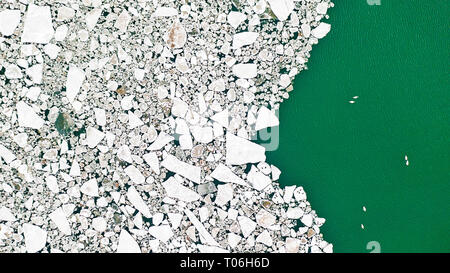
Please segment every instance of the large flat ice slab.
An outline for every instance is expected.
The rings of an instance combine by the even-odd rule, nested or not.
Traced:
[[[245,181],[232,172],[232,170],[223,164],[221,162],[214,170],[211,174],[211,178],[212,177],[222,182],[228,182],[237,184],[245,186],[249,186]]]
[[[239,78],[246,79],[255,78],[257,75],[257,65],[252,63],[243,63],[241,64],[237,64],[233,66],[232,71],[235,76]]]
[[[294,9],[295,5],[293,0],[268,0],[271,9],[280,21],[283,21],[287,19]]]
[[[53,36],[54,30],[52,24],[51,14],[49,6],[39,6],[32,4],[28,5],[28,10],[25,17],[24,28],[21,39],[22,43],[41,43],[45,44],[49,42]]]
[[[119,241],[116,253],[141,253],[141,250],[139,246],[135,240],[126,230],[122,229],[120,234],[119,237]]]
[[[243,164],[260,162],[266,160],[265,152],[265,148],[262,146],[240,137],[234,135],[230,133],[227,133],[226,138],[226,165],[239,165]]]
[[[134,186],[132,186],[128,189],[127,194],[127,196],[132,205],[140,212],[146,217],[150,219],[151,215],[149,208],[140,195],[137,191]]]
[[[19,25],[21,17],[20,14],[20,10],[8,10],[8,9],[0,12],[0,33],[5,36],[9,36],[13,34],[17,26]]]
[[[166,192],[168,197],[175,198],[185,202],[192,202],[197,200],[200,199],[200,195],[198,194],[194,191],[184,186],[173,177],[171,177],[164,182],[162,184]]]
[[[44,248],[46,243],[47,237],[47,231],[37,226],[27,223],[23,225],[23,232],[24,234],[26,251],[29,253],[35,253],[39,251]]]
[[[311,31],[311,34],[318,39],[320,39],[324,37],[328,34],[331,29],[331,25],[326,23],[321,22],[316,28]]]
[[[176,158],[175,156],[171,155],[167,155],[161,163],[161,165],[170,171],[178,174],[194,182],[199,183],[200,183],[201,177],[201,168],[181,161]]]

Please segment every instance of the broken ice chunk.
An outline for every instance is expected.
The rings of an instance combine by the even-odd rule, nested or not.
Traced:
[[[32,79],[33,83],[37,84],[41,84],[42,80],[43,65],[41,64],[37,64],[35,65],[30,67],[26,69],[26,74]]]
[[[4,36],[11,36],[14,32],[16,28],[19,24],[21,19],[20,10],[9,10],[7,9],[0,12],[0,33]]]
[[[122,145],[117,151],[117,155],[119,159],[125,161],[129,163],[132,163],[133,161],[131,152],[128,146],[129,145]]]
[[[228,233],[227,241],[228,243],[231,247],[232,248],[236,248],[236,247],[240,241],[241,241],[242,237],[233,233]]]
[[[51,175],[46,178],[46,184],[50,191],[56,194],[59,193],[59,187],[57,182],[57,178],[54,176]]]
[[[60,48],[60,47],[54,44],[49,43],[44,46],[44,51],[50,58],[51,59],[56,59],[61,49]]]
[[[261,14],[265,12],[266,11],[267,3],[266,5],[266,0],[261,0],[257,2],[253,8],[253,10],[254,10],[256,14]]]
[[[226,138],[226,165],[239,165],[249,163],[255,163],[263,161],[266,159],[265,152],[265,148],[262,146],[252,142],[248,140],[234,135],[230,133],[227,133]]]
[[[176,98],[173,100],[173,103],[171,111],[173,116],[184,118],[185,115],[188,109],[188,104],[180,99]]]
[[[4,207],[0,208],[0,221],[16,221],[16,218],[7,207]]]
[[[251,168],[251,169],[247,176],[247,179],[249,182],[256,190],[260,191],[267,187],[267,186],[271,184],[271,179],[258,170],[253,164]]]
[[[44,248],[47,240],[47,231],[46,231],[39,227],[28,223],[23,224],[23,232],[24,234],[26,251],[29,253],[35,253],[39,251]]]
[[[331,25],[326,23],[321,22],[318,27],[317,27],[311,31],[311,34],[318,39],[320,39],[326,36],[331,29]]]
[[[86,138],[87,144],[89,148],[94,148],[102,141],[105,136],[106,135],[102,132],[98,130],[93,127],[88,127],[86,133]]]
[[[187,38],[186,32],[184,27],[183,26],[179,21],[175,21],[171,27],[168,34],[167,45],[171,48],[173,49],[182,48],[186,42]]]
[[[27,127],[35,129],[40,129],[44,124],[44,120],[36,114],[33,108],[21,100],[20,102],[18,102],[16,106],[18,118],[19,126],[23,127]]]
[[[328,3],[326,2],[322,2],[318,4],[317,5],[316,10],[318,14],[322,14],[323,15],[327,13],[328,7]]]
[[[80,171],[80,167],[77,161],[77,160],[73,159],[75,160],[72,162],[71,170],[70,168],[69,175],[73,177],[80,176],[81,172]]]
[[[300,207],[289,207],[286,213],[286,217],[289,219],[299,219],[303,216],[304,212]]]
[[[164,132],[160,132],[160,133],[156,139],[148,148],[148,150],[152,151],[155,150],[159,150],[165,146],[168,143],[174,140],[174,137],[169,135]]]
[[[283,21],[287,19],[294,9],[295,5],[293,1],[294,0],[268,0],[271,9],[280,21]]]
[[[255,229],[257,224],[252,220],[249,218],[245,216],[239,216],[238,218],[238,222],[241,229],[241,231],[244,237],[247,238]]]
[[[146,162],[157,175],[161,174],[160,173],[159,165],[159,161],[157,156],[155,152],[150,152],[152,153],[144,154],[143,157]]]
[[[309,38],[311,33],[311,28],[309,24],[305,23],[306,24],[302,24],[301,27],[302,33],[305,38]]]
[[[98,186],[97,182],[95,178],[92,179],[84,183],[80,188],[80,192],[89,196],[96,197],[100,196],[99,195]]]
[[[144,124],[139,117],[136,116],[133,112],[129,111],[128,114],[128,125],[130,129],[133,129],[140,126],[144,125]]]
[[[179,72],[180,71],[181,73],[185,73],[189,72],[189,67],[187,63],[186,58],[181,56],[178,56],[175,61],[175,66]]]
[[[262,209],[257,213],[256,218],[256,222],[261,226],[265,228],[268,228],[276,223],[276,216],[275,216],[272,214],[263,209]]]
[[[115,23],[114,27],[115,27],[121,32],[125,32],[130,21],[131,21],[131,17],[127,11],[125,10],[123,10],[118,17]]]
[[[39,6],[32,4],[28,5],[28,10],[25,16],[25,20],[21,39],[22,43],[43,43],[45,44],[49,42],[53,36],[54,30],[52,24],[50,8],[49,6]]]
[[[104,109],[98,108],[94,108],[94,112],[97,124],[97,125],[101,126],[105,126],[106,124],[106,113]]]
[[[206,229],[203,225],[188,208],[187,210],[186,208],[185,213],[191,222],[195,227],[199,233],[199,234],[204,240],[206,244],[213,246],[220,246]]]
[[[97,8],[87,13],[85,18],[86,22],[87,28],[89,31],[93,30],[100,16],[102,11],[100,8]]]
[[[192,126],[191,129],[192,134],[195,140],[198,142],[207,144],[213,140],[213,129],[210,127]]]
[[[246,18],[246,15],[240,12],[231,11],[228,15],[227,18],[228,22],[232,27],[236,29]]]
[[[178,15],[178,13],[176,9],[169,7],[158,7],[152,15],[152,17],[169,17]]]
[[[226,128],[228,127],[229,123],[229,116],[228,109],[226,109],[218,113],[211,117],[211,120],[215,121],[221,125],[222,126]]]
[[[78,68],[74,65],[70,65],[69,67],[69,71],[67,76],[66,85],[66,95],[69,101],[69,102],[73,102],[78,93],[85,78],[85,74],[83,70]]]
[[[119,240],[117,249],[117,253],[141,253],[141,250],[139,246],[135,240],[126,230],[122,229],[120,234],[119,236]]]
[[[279,126],[279,121],[276,115],[270,110],[264,106],[261,106],[261,107],[258,112],[255,126],[255,130],[259,130],[270,127]]]
[[[181,222],[183,215],[178,213],[168,213],[168,217],[173,229],[177,229],[179,226]]]
[[[256,242],[259,242],[264,244],[269,247],[271,247],[273,243],[273,241],[270,235],[268,230],[264,230],[256,239]]]
[[[62,21],[70,19],[74,17],[75,15],[75,10],[71,8],[64,6],[60,7],[59,6],[57,13],[57,17],[56,21]]]
[[[57,209],[50,214],[49,217],[55,224],[62,233],[66,235],[70,235],[71,233],[70,225],[62,208],[63,207],[61,207]]]
[[[174,234],[172,231],[172,230],[169,225],[161,225],[159,226],[153,226],[148,229],[149,233],[154,237],[160,240],[165,243],[167,243],[167,242]]]
[[[102,217],[97,217],[93,219],[92,220],[92,226],[95,230],[99,232],[103,232],[105,231],[107,227],[107,223],[105,219]]]
[[[145,178],[142,174],[135,166],[131,165],[124,170],[126,174],[127,174],[133,183],[137,184],[141,184],[145,182]]]
[[[301,221],[305,226],[310,227],[312,226],[313,222],[313,216],[310,214],[306,214],[308,215],[304,215],[301,219]]]
[[[233,66],[232,70],[234,75],[239,78],[247,79],[254,78],[257,76],[257,65],[252,63],[248,63],[244,64],[240,63],[242,64],[237,64]]]
[[[211,178],[212,177],[222,182],[227,182],[234,183],[245,186],[249,185],[242,179],[232,172],[232,170],[220,162],[219,164],[211,174]]]
[[[250,45],[254,43],[259,36],[259,34],[255,32],[242,32],[233,35],[233,49],[237,49],[247,45]]]
[[[218,189],[216,197],[215,202],[219,207],[224,205],[228,203],[229,201],[233,199],[233,194],[234,192],[232,187],[231,184],[223,184],[225,185],[220,185],[217,187]]]
[[[127,192],[127,197],[132,205],[147,218],[150,218],[151,216],[150,210],[149,208],[137,191],[134,186],[130,186]]]
[[[5,66],[6,70],[5,73],[5,77],[8,79],[18,79],[23,77],[23,75],[20,68],[17,65],[13,64],[6,64]]]
[[[130,110],[133,106],[133,101],[134,95],[128,95],[130,96],[125,96],[121,101],[121,106],[123,110]]]
[[[8,164],[12,162],[12,161],[16,159],[16,157],[11,151],[1,144],[0,145],[0,158],[4,158],[2,159]]]
[[[168,154],[161,163],[161,165],[170,171],[178,174],[194,182],[199,183],[200,183],[201,179],[201,168],[184,162],[177,159],[175,156]]]
[[[188,188],[184,186],[173,177],[169,177],[166,181],[162,183],[163,186],[166,192],[168,197],[176,198],[182,201],[187,202],[192,202],[198,200],[200,197],[197,193]]]

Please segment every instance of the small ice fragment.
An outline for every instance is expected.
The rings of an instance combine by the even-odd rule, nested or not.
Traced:
[[[92,179],[84,183],[80,188],[80,192],[89,196],[96,197],[100,196],[99,195],[98,186],[97,182],[95,178]]]
[[[169,7],[158,7],[152,15],[152,17],[169,17],[178,15],[178,11],[176,9]]]
[[[232,11],[228,14],[227,18],[228,22],[232,27],[236,29],[246,18],[246,15],[242,13],[233,11]]]
[[[256,32],[243,32],[235,34],[234,33],[233,40],[233,49],[238,49],[244,46],[253,44],[259,36],[260,35]]]

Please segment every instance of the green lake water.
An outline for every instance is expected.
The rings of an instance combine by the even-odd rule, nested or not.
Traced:
[[[378,241],[382,252],[450,252],[450,151],[449,40],[449,0],[381,0],[380,6],[369,6],[366,0],[336,0],[334,8],[329,11],[332,30],[312,51],[308,70],[300,73],[295,80],[291,97],[282,104],[280,112],[280,144],[276,151],[268,152],[268,161],[282,169],[280,183],[284,185],[301,184],[308,194],[308,198],[318,215],[327,219],[322,229],[325,239],[333,243],[335,252],[370,252],[366,245],[371,241]],[[349,101],[355,96],[359,96],[352,105]],[[410,165],[406,166],[405,155]]]

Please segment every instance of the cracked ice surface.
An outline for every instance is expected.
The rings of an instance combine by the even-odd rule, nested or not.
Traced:
[[[266,162],[265,147],[251,141],[258,130],[279,126],[280,121],[275,113],[280,105],[293,92],[292,79],[305,68],[313,46],[332,29],[325,21],[328,9],[334,5],[328,0],[177,1],[173,0],[147,1],[90,0],[56,1],[0,1],[0,168],[0,252],[332,252],[333,245],[325,241],[320,229],[326,220],[316,214],[301,186],[280,187],[278,183],[281,173],[277,167]]]

